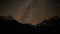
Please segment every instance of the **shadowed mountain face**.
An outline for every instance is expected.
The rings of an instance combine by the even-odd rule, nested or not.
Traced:
[[[11,33],[22,33],[22,32],[25,32],[26,33],[26,32],[29,32],[32,31],[34,28],[32,25],[28,25],[28,24],[23,24],[16,21],[15,19],[12,20],[11,18],[14,18],[12,16],[9,16],[9,17],[3,17],[3,16],[0,16],[0,31],[1,33],[7,33],[7,34],[11,34]],[[9,19],[10,18],[10,19]]]
[[[37,27],[38,31],[42,32],[46,32],[47,33],[48,32],[53,33],[60,32],[60,17],[54,16],[56,17],[53,17],[49,19],[44,20],[43,22],[37,25]]]
[[[29,33],[27,34],[32,33],[39,33],[39,34],[43,32],[44,33],[48,33],[48,32],[52,33],[53,31],[53,33],[58,32],[60,32],[60,17],[58,17],[56,16],[49,19],[44,20],[43,22],[36,25],[35,24],[35,28],[33,25],[27,24],[23,24],[18,22],[11,16],[7,16],[7,18],[3,16],[0,16],[0,32],[3,34],[3,33],[6,34],[4,33],[9,34],[14,34],[18,33],[16,34],[21,33],[19,34],[24,33]],[[10,19],[9,20],[9,18],[10,18]],[[12,18],[12,19],[11,20],[11,18]]]

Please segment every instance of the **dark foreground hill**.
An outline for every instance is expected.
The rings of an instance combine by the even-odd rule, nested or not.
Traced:
[[[23,33],[21,34],[25,33],[23,34],[28,33],[28,34],[35,33],[40,33],[38,34],[45,33],[55,33],[60,32],[60,18],[56,16],[49,19],[44,20],[43,22],[36,25],[37,27],[34,28],[33,25],[27,24],[23,24],[16,21],[12,16],[8,16],[6,17],[0,16],[0,33],[3,34],[19,34]]]
[[[56,16],[54,17],[53,17],[49,19],[44,20],[42,23],[38,24],[37,25],[37,29],[39,30],[36,30],[44,33],[55,33],[59,32],[60,34],[60,18]]]
[[[12,34],[16,33],[20,33],[25,32],[26,33],[27,32],[31,32],[34,28],[33,29],[32,25],[27,24],[23,24],[18,22],[11,16],[6,17],[0,16],[0,32],[6,34],[4,33],[9,34],[14,33]],[[12,19],[11,20],[11,18],[12,18]]]

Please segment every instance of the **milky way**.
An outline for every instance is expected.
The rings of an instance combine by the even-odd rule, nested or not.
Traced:
[[[60,1],[58,0],[0,0],[0,15],[4,16],[11,15],[18,21],[22,23],[26,23],[37,24],[45,19],[47,19],[54,16],[60,16]]]

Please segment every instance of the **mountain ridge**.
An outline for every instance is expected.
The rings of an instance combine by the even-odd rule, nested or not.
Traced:
[[[45,33],[50,32],[58,32],[56,31],[60,32],[60,17],[55,16],[50,18],[50,19],[43,20],[42,22],[34,26],[30,24],[24,24],[20,23],[14,19],[12,20],[7,19],[6,21],[6,17],[0,16],[0,29],[1,33],[5,33],[9,34],[14,33],[28,33],[26,32],[33,33],[39,33],[44,32],[42,33],[47,32]],[[8,18],[9,18],[9,17],[8,16]]]

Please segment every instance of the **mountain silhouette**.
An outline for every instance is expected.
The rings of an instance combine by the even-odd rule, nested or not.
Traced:
[[[55,17],[51,17],[50,19],[47,19],[38,24],[37,27],[38,31],[46,33],[50,32],[48,33],[55,33],[60,32],[60,17],[56,16],[53,16]]]
[[[33,25],[28,24],[24,24],[20,23],[13,18],[13,17],[9,15],[10,16],[0,16],[0,30],[1,34],[6,34],[4,33],[9,34],[19,34],[23,33],[21,34],[26,33],[24,34],[29,33],[27,34],[31,33],[29,34],[36,33],[40,34],[43,33],[55,33],[60,32],[60,17],[54,16],[56,17],[51,17],[50,19],[46,19],[44,20],[40,23],[36,25],[35,26],[37,27],[33,27]]]
[[[4,17],[5,16],[0,16],[0,32],[3,33],[11,34],[12,33],[19,33],[26,32],[24,33],[32,31],[33,29],[33,27],[31,25],[27,24],[23,24],[16,21],[12,16],[8,16]],[[11,18],[12,18],[12,19],[11,20]]]

